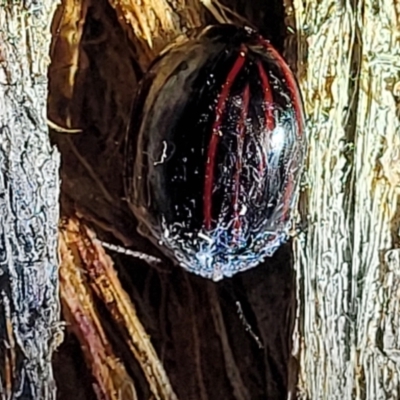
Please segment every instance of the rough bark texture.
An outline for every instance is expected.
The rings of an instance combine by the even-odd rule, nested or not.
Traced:
[[[56,399],[56,393],[51,361],[53,351],[62,338],[59,320],[57,240],[59,181],[58,177],[59,155],[49,144],[46,114],[48,51],[50,43],[49,24],[54,10],[51,1],[24,2],[20,1],[2,1],[0,7],[0,317],[0,399]]]
[[[400,6],[383,0],[338,1],[287,1],[285,17],[282,2],[226,1],[228,6],[243,15],[281,50],[284,38],[287,58],[291,60],[301,83],[308,116],[309,158],[300,207],[300,216],[306,231],[295,240],[295,261],[297,281],[295,286],[290,244],[282,247],[276,256],[260,267],[218,284],[206,281],[165,263],[163,270],[150,269],[148,265],[125,256],[113,256],[123,286],[136,306],[138,316],[148,332],[179,399],[285,399],[289,391],[293,397],[298,373],[295,355],[300,365],[298,396],[302,399],[399,399],[400,343],[398,312],[399,308],[400,272],[398,196],[399,180],[399,51]],[[204,1],[212,15],[201,8],[199,2],[147,0],[139,7],[135,1],[81,1],[67,27],[76,33],[68,68],[63,70],[70,81],[61,97],[55,66],[52,75],[50,115],[63,126],[83,129],[82,134],[73,136],[53,135],[63,154],[63,210],[67,215],[79,211],[86,223],[91,222],[101,238],[155,254],[156,250],[136,232],[136,222],[126,206],[122,189],[123,135],[130,117],[129,110],[141,75],[158,50],[186,29],[229,17],[238,18],[214,1]],[[106,315],[101,321],[112,345],[134,379],[139,398],[149,398],[150,389],[123,339],[115,333],[114,321]],[[293,349],[291,343],[296,289],[298,306]],[[75,392],[64,390],[64,398],[70,398]],[[68,80],[59,76],[59,83]]]
[[[110,258],[106,254],[94,233],[77,220],[65,220],[61,227],[60,244],[61,266],[60,271],[61,295],[64,314],[81,343],[85,358],[94,378],[93,386],[98,398],[109,400],[138,400],[135,386],[136,376],[130,377],[129,373],[130,363],[124,364],[117,352],[119,347],[126,347],[124,359],[135,359],[155,400],[177,400],[168,378],[148,335],[139,319],[134,305],[131,301],[128,294],[123,288]],[[98,305],[100,305],[106,310],[114,325],[113,337],[109,340],[106,333],[105,317]],[[113,345],[118,338],[120,346],[116,349]]]
[[[310,150],[307,175],[308,185],[303,198],[304,216],[307,216],[308,232],[297,244],[296,261],[299,306],[297,331],[299,348],[300,368],[299,395],[301,399],[400,399],[400,360],[399,299],[400,273],[398,193],[399,182],[399,59],[400,47],[398,39],[400,31],[399,4],[395,2],[362,0],[341,2],[326,0],[318,3],[314,1],[294,2],[299,42],[299,70],[309,118],[309,132]]]
[[[259,267],[217,284],[203,280],[166,263],[160,271],[124,255],[113,256],[124,292],[128,293],[179,400],[250,399],[285,399],[297,384],[300,399],[396,399],[400,398],[399,319],[400,272],[398,194],[399,184],[399,110],[400,88],[399,5],[382,0],[338,1],[287,1],[285,17],[281,1],[226,1],[283,51],[283,44],[302,85],[308,117],[310,153],[299,213],[307,229],[295,242],[296,284],[290,244],[282,247],[275,257]],[[67,215],[79,212],[86,223],[91,223],[100,238],[158,255],[156,250],[136,232],[136,222],[126,206],[122,189],[123,137],[130,117],[129,110],[141,75],[158,50],[187,29],[233,16],[214,1],[206,1],[212,16],[198,2],[143,0],[139,8],[136,1],[64,1],[53,24],[53,59],[50,89],[49,114],[53,122],[68,128],[79,128],[74,136],[53,133],[63,155],[62,186],[63,213]],[[9,1],[0,7],[0,219],[1,358],[1,395],[6,398],[55,398],[49,362],[57,328],[58,304],[56,300],[55,233],[57,182],[55,172],[57,160],[46,140],[44,110],[47,43],[45,34],[50,10],[35,2],[28,7]],[[94,288],[88,295],[94,316],[101,315],[99,331],[107,346],[106,359],[119,365],[120,377],[128,374],[132,382],[132,398],[146,399],[155,394],[136,355],[130,351],[121,322],[117,321]],[[83,359],[76,337],[84,344],[78,322],[55,358],[60,399],[96,399],[91,376],[83,366]],[[296,289],[298,306],[293,347],[292,338]]]

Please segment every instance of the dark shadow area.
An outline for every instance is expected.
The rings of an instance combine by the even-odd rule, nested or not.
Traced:
[[[214,283],[167,264],[165,270],[159,271],[135,259],[120,255],[113,257],[123,286],[136,306],[139,317],[149,334],[174,388],[180,400],[237,400],[286,399],[288,392],[296,382],[289,382],[289,377],[297,374],[289,370],[291,363],[292,332],[295,314],[295,280],[291,247],[290,243],[283,246],[262,265],[219,283]],[[53,133],[52,138],[62,153],[62,211],[65,216],[78,211],[102,239],[160,256],[159,252],[136,232],[137,222],[125,203],[123,188],[123,139],[129,119],[131,104],[141,73],[135,62],[128,40],[120,28],[114,11],[105,0],[101,0],[89,9],[81,51],[85,54],[85,66],[79,73],[79,85],[74,95],[79,108],[75,113],[75,125],[83,127],[83,133],[75,136]],[[54,364],[60,399],[91,399],[90,373],[85,371],[83,358],[75,338],[67,334],[66,340],[55,355]],[[284,24],[283,5],[280,1],[242,0],[227,4],[257,27],[279,50],[283,50],[286,29]],[[113,329],[110,325],[106,330],[114,347],[132,375],[144,400],[150,397],[146,382],[138,373],[133,361],[116,334],[113,338]],[[106,325],[111,323],[107,312],[99,307]]]
[[[57,387],[57,400],[68,400],[72,399],[77,400],[98,400],[92,387],[92,378],[90,372],[86,367],[84,359],[80,349],[80,344],[74,335],[67,330],[64,341],[54,354],[53,357],[53,365]]]

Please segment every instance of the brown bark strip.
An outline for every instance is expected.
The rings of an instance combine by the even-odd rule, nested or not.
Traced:
[[[200,27],[203,23],[203,12],[201,3],[195,0],[179,0],[175,1],[167,0],[147,0],[140,2],[129,0],[108,0],[115,9],[122,27],[127,31],[130,38],[137,47],[139,65],[145,70],[153,59],[163,48],[177,37],[191,29]]]
[[[62,237],[65,244],[74,255],[76,266],[87,273],[87,284],[90,288],[109,310],[120,332],[132,353],[139,363],[148,382],[151,391],[157,400],[177,400],[161,362],[158,358],[148,336],[138,318],[135,309],[128,296],[121,286],[111,260],[104,251],[101,245],[96,241],[94,233],[77,220],[70,219],[62,226]],[[63,279],[62,294],[64,301],[70,298],[69,289],[85,288],[78,282],[74,283],[71,275],[65,275],[65,282]],[[82,331],[82,338],[85,342],[90,340],[89,332]],[[102,364],[92,358],[90,363],[93,369]],[[74,315],[76,326],[81,325]],[[93,307],[88,297],[88,308]],[[100,341],[106,343],[104,336]],[[89,309],[80,305],[83,310]],[[76,298],[79,300],[82,293]],[[95,324],[99,327],[100,321]],[[83,311],[85,317],[87,311]],[[120,383],[124,380],[120,378]]]
[[[80,70],[85,59],[81,46],[84,25],[88,8],[90,4],[90,0],[75,1],[76,0],[62,0],[55,13],[51,28],[52,40],[50,53],[52,62],[51,69],[49,89],[48,108],[48,117],[52,125],[56,125],[61,130],[65,127],[67,132],[71,128],[74,128],[74,114],[72,109],[73,105],[72,101],[76,84],[77,75]],[[80,132],[80,130],[72,129],[72,132],[76,133]]]
[[[60,237],[60,250],[61,262],[60,273],[61,295],[63,305],[64,315],[79,339],[88,364],[95,380],[94,385],[95,391],[99,399],[114,400],[124,399],[129,400],[137,400],[134,383],[127,373],[122,363],[117,359],[105,334],[101,323],[101,319],[94,305],[93,298],[85,272],[85,267],[82,263],[74,236],[67,230],[62,230]]]

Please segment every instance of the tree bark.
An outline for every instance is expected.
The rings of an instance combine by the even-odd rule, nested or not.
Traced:
[[[398,4],[366,0],[341,2],[326,0],[318,3],[312,1],[294,2],[297,30],[299,58],[298,68],[308,115],[309,158],[307,172],[307,186],[302,200],[303,214],[308,226],[308,232],[296,242],[296,261],[299,309],[296,333],[300,363],[299,394],[300,399],[398,399],[400,386],[398,349],[400,344],[399,315],[400,259],[399,247],[398,190],[400,181],[398,172],[399,126],[399,14]]]
[[[48,53],[50,42],[49,25],[54,9],[53,2],[44,0],[35,2],[5,1],[0,6],[0,233],[0,399],[56,399],[56,391],[51,362],[53,352],[62,339],[59,317],[57,239],[59,180],[58,176],[59,156],[49,143],[46,115]]]

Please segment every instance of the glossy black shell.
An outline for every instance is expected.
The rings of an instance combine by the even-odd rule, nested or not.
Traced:
[[[254,31],[229,25],[209,27],[193,38],[170,47],[154,63],[145,77],[133,111],[131,125],[127,140],[127,196],[129,204],[140,223],[140,232],[151,239],[167,254],[184,268],[201,276],[217,280],[255,266],[267,256],[271,256],[286,238],[290,225],[290,212],[295,204],[297,188],[305,152],[304,119],[301,99],[296,82],[286,63],[271,44]]]

